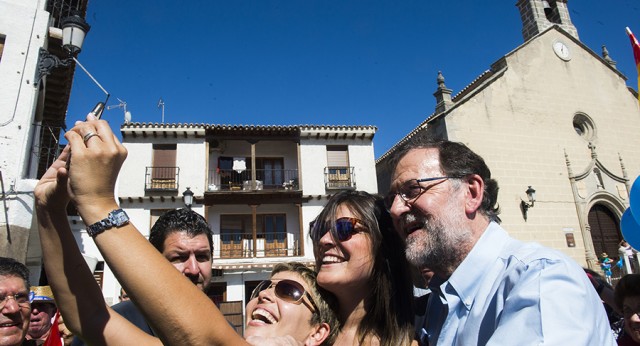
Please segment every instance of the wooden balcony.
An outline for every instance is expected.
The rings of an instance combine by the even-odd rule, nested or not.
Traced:
[[[298,169],[256,169],[256,176],[255,185],[252,179],[252,174],[251,170],[236,171],[229,169],[224,170],[213,170],[209,172],[209,177],[207,191],[211,192],[220,191],[249,191],[272,190],[277,190],[296,191],[300,189],[298,182]]]
[[[327,190],[346,189],[356,189],[356,184],[354,171],[354,167],[325,167],[324,176],[325,174],[325,186]]]
[[[178,191],[179,167],[162,167],[154,166],[152,167],[146,167],[145,180],[145,191]]]
[[[255,240],[251,233],[231,232],[221,232],[219,237],[214,237],[214,258],[227,259],[277,257],[300,256],[299,242],[297,238],[294,234],[285,232],[277,232],[264,234],[257,234]]]

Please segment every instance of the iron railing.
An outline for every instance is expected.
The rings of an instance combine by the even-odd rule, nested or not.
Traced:
[[[84,18],[85,16],[87,4],[88,0],[49,0],[47,4],[47,10],[51,15],[51,21],[50,26],[58,28],[62,28],[61,23],[62,19],[76,14]]]
[[[354,167],[325,167],[324,173],[325,179],[325,185],[326,189],[355,189],[356,185]]]
[[[61,126],[55,126],[44,124],[33,124],[35,133],[39,138],[35,141],[31,151],[32,155],[31,164],[37,164],[36,178],[40,178],[59,156],[63,148],[60,143],[59,139],[62,133],[65,129]]]
[[[214,237],[214,258],[251,258],[297,256],[300,254],[299,243],[293,234],[286,232],[258,233],[255,240],[255,249],[254,246],[254,239],[251,233],[231,232],[220,231],[219,237]]]
[[[178,189],[179,167],[165,167],[153,166],[151,167],[146,167],[145,180],[145,190],[150,191],[177,191]]]
[[[256,169],[256,183],[254,187],[252,180],[252,171],[248,169],[239,172],[229,169],[213,170],[209,172],[209,176],[208,191],[228,190],[233,191],[270,190],[299,190],[298,177],[298,169]]]

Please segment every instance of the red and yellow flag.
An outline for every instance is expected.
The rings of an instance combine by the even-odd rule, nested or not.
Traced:
[[[640,44],[634,35],[628,27],[626,27],[626,31],[629,36],[631,43],[634,55],[638,76],[638,99],[640,102]]]

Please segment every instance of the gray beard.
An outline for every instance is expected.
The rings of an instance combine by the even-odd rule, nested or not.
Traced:
[[[404,216],[405,223],[413,222],[414,220],[418,220],[424,223],[424,226],[413,233],[406,239],[406,256],[409,262],[419,268],[429,268],[439,275],[443,275],[450,276],[466,256],[471,248],[472,238],[471,231],[461,227],[460,222],[453,221],[456,217],[448,213],[445,219],[428,218],[422,215],[417,215],[409,213]]]

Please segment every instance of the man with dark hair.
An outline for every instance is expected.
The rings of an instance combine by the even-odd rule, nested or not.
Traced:
[[[511,237],[499,225],[497,202],[498,186],[484,160],[463,144],[443,140],[435,141],[425,137],[414,137],[400,148],[392,165],[391,188],[386,200],[397,230],[406,241],[406,256],[417,268],[428,267],[435,273],[429,284],[433,294],[427,306],[427,316],[424,324],[416,326],[423,344],[438,345],[532,344],[567,345],[616,345],[601,303],[583,271],[573,260],[558,252],[534,243],[523,243]]]
[[[31,308],[29,296],[29,272],[27,267],[23,264],[11,258],[0,257],[0,346],[8,346],[21,345],[27,333],[30,320],[30,314]]]
[[[204,217],[193,211],[184,208],[168,211],[161,215],[151,229],[149,239],[150,243],[179,271],[204,292],[208,288],[212,275],[212,232]],[[148,334],[156,335],[132,301],[126,300],[112,306],[114,310]],[[85,345],[77,336],[73,342],[73,346]]]

